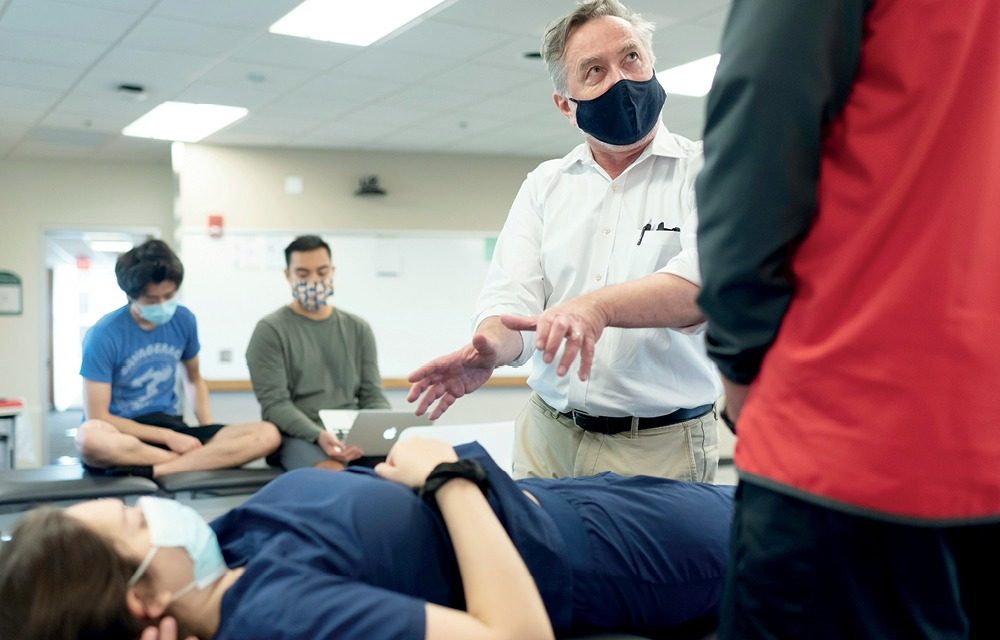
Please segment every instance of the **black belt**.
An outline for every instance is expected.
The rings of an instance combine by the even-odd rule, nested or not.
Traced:
[[[610,435],[631,430],[633,417],[628,416],[620,417],[610,417],[594,416],[577,411],[573,411],[560,414],[573,420],[574,424],[585,431]],[[661,416],[638,418],[638,429],[641,430],[672,425],[703,416],[713,409],[713,403],[689,409],[682,408]]]

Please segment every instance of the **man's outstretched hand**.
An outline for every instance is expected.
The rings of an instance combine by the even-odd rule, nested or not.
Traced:
[[[412,385],[406,400],[411,403],[420,399],[415,414],[422,415],[437,401],[429,417],[433,420],[438,418],[459,398],[479,388],[491,377],[495,368],[500,364],[497,345],[482,333],[476,333],[471,343],[450,354],[432,360],[410,374],[407,379]]]

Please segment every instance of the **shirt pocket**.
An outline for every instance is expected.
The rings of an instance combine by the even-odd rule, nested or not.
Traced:
[[[680,232],[663,230],[651,230],[644,233],[641,243],[632,247],[632,257],[629,263],[628,279],[638,278],[655,272],[664,267],[675,256],[680,252],[681,248]]]

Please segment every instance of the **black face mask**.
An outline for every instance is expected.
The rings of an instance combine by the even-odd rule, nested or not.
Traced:
[[[633,144],[649,133],[658,122],[667,95],[655,75],[648,81],[620,80],[599,97],[589,100],[581,100],[569,99],[577,104],[576,120],[578,127],[598,140],[611,145],[624,146]]]

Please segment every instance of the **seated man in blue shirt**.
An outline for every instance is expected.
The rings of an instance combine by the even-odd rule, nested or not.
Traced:
[[[273,452],[281,442],[276,428],[267,421],[227,426],[213,423],[206,384],[199,371],[197,326],[193,313],[174,299],[183,278],[183,265],[170,248],[161,240],[150,240],[120,256],[115,268],[118,284],[128,297],[128,304],[100,319],[85,337],[81,370],[85,383],[85,409],[88,420],[78,429],[76,445],[83,462],[95,471],[99,469],[111,475],[131,474],[155,477],[177,472],[235,467]],[[188,382],[194,391],[194,412],[200,426],[189,427],[179,415],[175,383],[178,364],[183,364]]]

